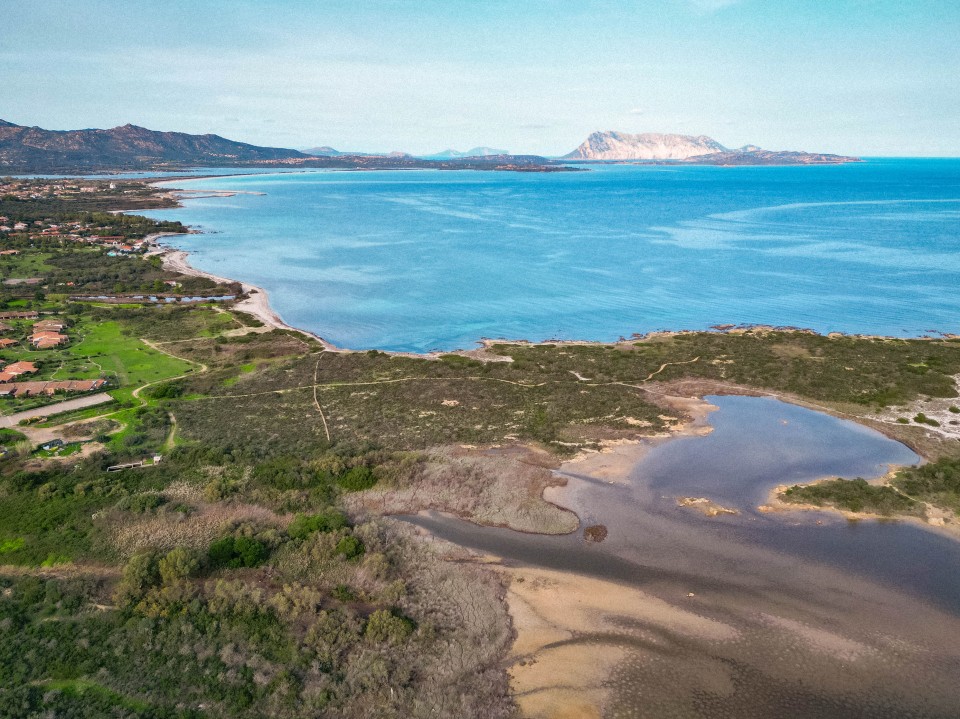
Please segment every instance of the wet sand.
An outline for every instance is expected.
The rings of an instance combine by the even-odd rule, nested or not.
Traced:
[[[955,717],[960,695],[956,679],[960,658],[960,597],[956,593],[960,551],[954,543],[905,525],[836,522],[829,515],[801,512],[773,516],[751,511],[709,518],[680,506],[643,468],[656,466],[668,451],[718,439],[719,430],[703,438],[687,437],[650,447],[636,474],[620,477],[607,457],[599,463],[600,478],[588,475],[588,459],[571,465],[566,487],[551,489],[550,499],[578,513],[582,525],[604,524],[610,531],[603,543],[585,542],[581,533],[564,537],[541,537],[478,527],[433,513],[410,520],[449,541],[500,557],[512,580],[508,597],[517,635],[510,668],[514,691],[527,716],[716,717]],[[788,451],[797,444],[798,420],[791,414],[791,425],[776,424]],[[861,430],[851,430],[845,441],[860,441]]]

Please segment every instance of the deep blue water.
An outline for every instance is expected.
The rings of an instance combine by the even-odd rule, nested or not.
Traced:
[[[610,340],[659,329],[702,329],[725,322],[788,325],[827,331],[914,336],[933,331],[960,332],[960,160],[873,159],[862,164],[816,167],[592,167],[589,172],[540,174],[457,171],[327,172],[220,178],[181,183],[186,188],[232,189],[267,193],[186,201],[184,208],[150,213],[158,217],[178,219],[212,233],[175,239],[174,244],[195,253],[192,262],[200,268],[263,286],[283,319],[345,347],[417,351],[472,347],[479,338]]]

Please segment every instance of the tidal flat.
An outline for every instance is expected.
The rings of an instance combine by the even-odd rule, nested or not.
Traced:
[[[589,462],[566,463],[559,472],[569,480],[565,487],[548,489],[547,498],[579,515],[582,529],[564,537],[546,537],[480,527],[436,513],[407,518],[439,537],[498,557],[511,583],[508,599],[518,635],[511,657],[513,686],[520,705],[531,716],[563,716],[562,708],[575,698],[583,716],[729,717],[954,716],[960,697],[955,681],[960,631],[960,543],[901,522],[849,522],[811,511],[770,515],[756,509],[773,484],[817,479],[829,474],[877,476],[890,466],[919,460],[906,446],[853,423],[765,397],[707,397],[719,409],[707,416],[711,433],[673,439],[653,445],[630,473],[615,480],[609,471],[591,477]],[[676,503],[677,496],[705,496],[739,512],[710,518]],[[583,528],[602,524],[608,531],[602,543],[584,541]]]

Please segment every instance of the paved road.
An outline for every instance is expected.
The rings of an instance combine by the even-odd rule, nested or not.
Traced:
[[[49,416],[60,413],[93,406],[112,401],[112,397],[108,393],[104,392],[99,394],[88,395],[31,410],[27,410],[10,415],[0,417],[0,427],[16,427],[21,420],[31,418],[43,416]]]

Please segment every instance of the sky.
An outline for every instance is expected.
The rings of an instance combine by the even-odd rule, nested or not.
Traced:
[[[768,148],[879,156],[960,156],[960,3],[955,0],[250,0],[210,1],[4,0],[0,17],[0,118],[23,125],[68,129],[136,124],[154,129],[216,134],[255,144],[300,148],[328,145],[341,150],[429,152],[487,145],[517,153],[564,154],[597,130],[706,134],[731,147],[752,143]]]

